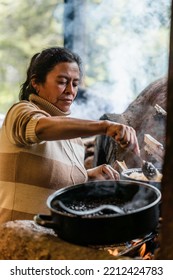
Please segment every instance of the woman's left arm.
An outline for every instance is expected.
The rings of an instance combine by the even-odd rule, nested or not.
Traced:
[[[120,176],[118,172],[109,165],[108,164],[105,164],[98,166],[91,169],[88,169],[87,171],[88,175],[88,179],[91,180],[119,180],[120,178]]]

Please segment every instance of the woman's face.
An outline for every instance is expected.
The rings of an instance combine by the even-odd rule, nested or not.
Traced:
[[[39,96],[45,99],[62,111],[65,112],[69,111],[71,105],[77,94],[80,79],[80,75],[79,68],[76,62],[63,62],[65,63],[60,63],[58,64],[47,74],[45,83],[41,84],[35,84],[34,88],[35,87],[37,91]]]

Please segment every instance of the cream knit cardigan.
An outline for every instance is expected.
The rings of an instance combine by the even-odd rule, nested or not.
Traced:
[[[66,115],[47,101],[33,94],[32,94],[29,101],[22,101],[17,103],[9,110],[7,114],[0,132],[0,222],[4,222],[9,220],[22,219],[32,219],[35,214],[40,213],[48,214],[49,210],[46,204],[48,196],[57,190],[63,187],[80,183],[86,182],[88,178],[86,170],[84,167],[84,146],[80,138],[70,140],[48,141],[40,141],[35,134],[35,127],[39,119],[43,117]]]

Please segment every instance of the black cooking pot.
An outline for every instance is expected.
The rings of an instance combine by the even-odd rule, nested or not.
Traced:
[[[82,184],[66,187],[55,192],[55,193],[48,197],[47,204],[51,212],[51,215],[43,215],[39,214],[34,217],[36,223],[45,227],[53,228],[58,234],[60,238],[73,243],[87,245],[91,244],[100,245],[105,245],[123,242],[141,237],[155,230],[158,223],[159,215],[159,202],[161,198],[161,194],[159,190],[151,185],[138,182],[128,181],[124,180],[116,181],[109,180],[111,181],[93,181]],[[86,210],[92,212],[91,209],[99,210],[93,213],[87,214]],[[112,210],[114,207],[118,209],[118,213],[116,210]],[[73,210],[75,214],[68,212]],[[100,209],[101,205],[104,209]],[[82,210],[84,214],[81,214]]]
[[[131,178],[130,175],[135,172],[136,173],[140,174],[138,175],[143,174],[143,172],[141,168],[130,168],[132,169],[127,169],[122,171],[121,174],[121,179],[124,180],[136,181],[136,182],[140,181],[140,182],[149,184],[154,186],[160,190],[161,192],[161,182],[151,181],[153,180],[148,181],[150,180],[147,181],[139,179]],[[160,167],[159,169],[158,167],[158,171],[161,172],[162,172]]]

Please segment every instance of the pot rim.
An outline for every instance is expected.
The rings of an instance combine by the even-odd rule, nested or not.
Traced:
[[[127,184],[132,184],[132,181],[130,180],[103,180],[99,181],[98,180],[94,181],[90,181],[85,183],[75,185],[71,185],[60,189],[56,191],[47,198],[47,205],[50,211],[54,213],[59,214],[62,216],[68,216],[72,218],[83,219],[92,219],[96,220],[97,219],[109,218],[114,218],[120,216],[125,216],[134,214],[151,208],[159,203],[161,199],[161,192],[155,187],[154,186],[147,183],[144,183],[140,181],[133,181],[133,184],[142,185],[142,186],[153,190],[155,193],[157,197],[153,202],[147,205],[135,210],[128,213],[122,214],[117,213],[115,214],[111,214],[110,216],[106,215],[94,216],[86,215],[82,216],[78,216],[70,213],[60,211],[52,207],[51,204],[52,200],[57,197],[57,196],[66,192],[69,190],[78,188],[83,185],[88,185],[92,183],[101,183],[103,184],[107,182],[113,182],[115,183],[116,181],[122,183],[129,185]]]

